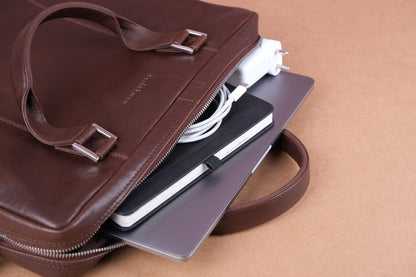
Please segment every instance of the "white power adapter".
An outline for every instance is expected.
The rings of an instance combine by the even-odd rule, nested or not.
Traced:
[[[237,69],[227,81],[227,83],[235,87],[245,83],[247,88],[253,85],[266,74],[269,74],[275,76],[279,74],[281,70],[289,70],[289,67],[283,65],[283,55],[288,55],[288,52],[283,50],[280,42],[275,40],[263,39],[260,46],[257,48],[241,62]]]
[[[220,99],[216,110],[209,118],[191,125],[178,141],[180,143],[188,143],[201,140],[215,133],[219,128],[223,119],[229,112],[233,102],[236,102],[247,90],[247,88],[253,85],[260,79],[267,74],[275,76],[279,74],[281,70],[288,70],[290,69],[282,64],[282,56],[289,53],[282,50],[280,41],[266,39],[262,39],[261,45],[245,58],[243,60],[232,75],[226,82],[236,88],[231,93],[224,84],[219,91]]]

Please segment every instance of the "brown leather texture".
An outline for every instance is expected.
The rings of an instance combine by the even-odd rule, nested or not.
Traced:
[[[19,1],[4,1],[0,4],[2,33],[0,48],[1,79],[0,126],[0,185],[2,192],[0,196],[0,233],[24,244],[45,248],[57,249],[70,248],[88,239],[111,214],[132,189],[155,167],[188,124],[197,114],[241,58],[257,45],[259,38],[257,31],[257,14],[246,10],[212,5],[197,1],[171,1],[167,0],[147,1],[125,1],[121,4],[110,1],[85,1],[100,4],[147,29],[160,33],[169,33],[192,29],[208,34],[208,40],[194,55],[151,51],[138,52],[127,49],[115,35],[109,35],[108,31],[85,20],[71,19],[56,19],[38,26],[43,20],[29,22],[47,7],[59,1]],[[103,160],[96,164],[83,157],[60,151],[40,141],[31,134],[47,133],[52,136],[74,126],[88,126],[94,122],[116,135],[118,139],[116,146]],[[14,44],[19,33],[26,25],[37,30],[22,34],[26,39],[18,40],[13,51]],[[10,62],[17,58],[30,58],[13,67],[11,72]],[[110,19],[106,19],[103,24],[108,28]],[[81,12],[83,19],[92,17]],[[96,22],[103,23],[102,19],[94,18]],[[63,17],[56,13],[50,17]],[[28,120],[33,120],[34,124],[28,124]]]
[[[268,155],[275,155],[285,151],[299,166],[299,171],[287,184],[268,195],[257,200],[235,206],[228,208],[225,214],[212,233],[218,235],[228,234],[248,229],[263,223],[281,214],[294,205],[304,194],[309,184],[309,157],[306,148],[297,137],[287,130],[284,130],[276,143],[274,143],[271,153]],[[100,259],[112,250],[109,250],[80,257],[68,258],[43,257],[9,245],[2,245],[0,242],[0,252],[1,256],[30,270],[44,276],[75,276],[83,273],[94,266]],[[94,239],[82,248],[94,249],[111,243],[104,237],[97,236],[98,244]]]
[[[186,39],[189,33],[186,29],[173,32],[160,33],[152,31],[138,24],[116,15],[110,10],[98,5],[92,5],[88,3],[77,2],[73,3],[61,3],[49,8],[45,9],[41,12],[22,29],[14,44],[11,61],[12,69],[12,77],[14,92],[21,108],[24,121],[26,126],[33,136],[45,144],[57,147],[71,146],[75,141],[83,145],[96,129],[87,125],[68,128],[57,128],[50,125],[45,117],[38,99],[33,88],[33,75],[31,67],[31,46],[37,31],[41,25],[53,20],[64,18],[70,18],[83,19],[100,25],[117,36],[123,43],[126,48],[135,51],[145,51],[170,49],[174,43],[179,44],[183,43]],[[206,34],[204,34],[204,39],[202,43],[206,41]],[[68,149],[67,152],[76,151]],[[107,152],[112,149],[106,149]]]
[[[335,1],[331,0],[306,1],[302,0],[281,1],[275,0],[207,0],[217,4],[243,7],[259,13],[259,33],[266,38],[278,39],[290,54],[284,58],[284,64],[291,67],[290,72],[314,77],[315,89],[287,126],[307,147],[311,162],[311,184],[299,203],[276,219],[255,228],[227,236],[212,236],[207,239],[192,259],[185,263],[178,263],[129,247],[118,250],[101,260],[85,277],[141,276],[164,277],[208,277],[251,276],[274,277],[278,276],[341,277],[395,276],[414,277],[416,270],[416,188],[415,184],[416,176],[416,97],[416,57],[414,53],[416,38],[416,2],[407,0],[388,1],[372,0]],[[284,185],[298,169],[296,164],[283,154],[267,156],[234,202],[243,202],[267,195],[279,185]],[[0,259],[0,277],[38,277],[38,275],[4,259]]]

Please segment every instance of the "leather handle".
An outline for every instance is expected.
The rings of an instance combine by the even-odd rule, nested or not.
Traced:
[[[212,233],[214,235],[220,235],[232,233],[244,230],[264,223],[278,216],[296,204],[304,194],[309,184],[310,179],[309,168],[309,157],[306,148],[297,137],[287,130],[284,130],[279,139],[273,146],[271,151],[285,151],[294,159],[299,166],[299,170],[292,180],[282,187],[270,194],[262,198],[234,207],[230,207],[226,212],[221,220]]]
[[[190,48],[192,52],[201,46],[205,42],[206,38],[205,34],[190,30],[182,30],[177,32],[165,33],[160,33],[152,31],[125,18],[118,16],[113,12],[103,7],[93,4],[77,2],[67,2],[52,6],[44,10],[40,13],[22,29],[15,42],[12,57],[12,79],[14,88],[14,92],[21,110],[25,124],[34,137],[45,144],[59,148],[64,148],[68,151],[73,152],[79,152],[66,147],[72,147],[74,143],[79,142],[78,137],[84,137],[91,133],[91,128],[96,129],[91,125],[79,126],[68,128],[57,128],[50,125],[45,117],[40,104],[33,89],[33,79],[30,58],[30,53],[32,41],[35,34],[40,25],[50,20],[62,18],[74,18],[85,19],[99,24],[106,28],[118,36],[127,48],[136,51],[162,50],[179,51],[186,49]],[[195,35],[199,37],[194,44],[188,47],[182,45],[189,35]],[[115,143],[107,143],[107,147],[112,147]],[[109,149],[103,149],[102,154],[108,152]]]

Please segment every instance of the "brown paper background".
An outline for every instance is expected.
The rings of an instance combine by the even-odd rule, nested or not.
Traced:
[[[287,127],[304,142],[309,152],[311,163],[311,184],[303,199],[293,208],[275,220],[250,230],[231,235],[208,238],[194,258],[185,263],[176,263],[129,247],[116,251],[102,260],[87,276],[391,276],[416,276],[416,87],[416,2],[412,0],[388,1],[384,0],[352,1],[335,1],[325,0],[309,1],[245,0],[228,1],[210,0],[209,2],[242,7],[256,11],[260,16],[260,34],[267,38],[279,39],[291,54],[283,60],[293,72],[315,78],[315,89]],[[294,164],[285,155],[277,158],[268,158],[243,191],[238,200],[242,201],[263,195],[287,181],[296,171]],[[33,273],[0,258],[0,276],[37,276]]]

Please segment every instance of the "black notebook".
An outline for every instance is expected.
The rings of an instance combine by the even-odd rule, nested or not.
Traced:
[[[111,217],[120,229],[129,229],[136,226],[162,207],[187,188],[217,168],[234,154],[272,126],[273,122],[273,106],[267,102],[246,93],[233,105],[230,112],[224,119],[221,126],[212,136],[197,142],[176,145],[172,151],[159,167],[142,183],[132,192]]]

